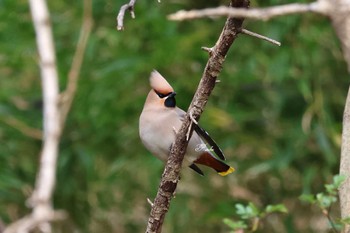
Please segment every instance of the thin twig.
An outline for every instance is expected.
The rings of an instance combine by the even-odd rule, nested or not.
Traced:
[[[275,45],[280,46],[281,46],[281,43],[275,40],[262,35],[258,34],[254,32],[252,32],[246,29],[242,29],[242,33],[248,35],[264,40],[269,42]]]
[[[272,18],[284,15],[294,14],[301,13],[310,12],[314,12],[327,15],[329,12],[329,8],[327,2],[323,1],[318,1],[307,4],[301,4],[295,3],[283,5],[264,8],[254,8],[246,9],[238,8],[240,9],[222,6],[215,8],[210,8],[199,10],[191,10],[187,11],[181,10],[175,13],[168,16],[168,19],[181,21],[182,20],[186,20],[207,17],[221,16],[242,17],[261,20],[268,20]]]
[[[11,117],[5,117],[0,119],[10,126],[16,129],[22,133],[23,134],[27,136],[38,140],[42,140],[43,132],[40,130],[29,126],[25,123],[15,118]]]
[[[68,74],[68,81],[66,89],[61,96],[61,101],[60,110],[61,114],[60,119],[60,125],[62,129],[65,123],[67,116],[68,112],[69,112],[73,102],[77,88],[78,81],[85,52],[86,50],[88,39],[91,33],[93,23],[92,14],[92,0],[84,0],[84,10],[82,20],[82,24],[79,37],[76,48],[71,67]]]
[[[152,202],[148,197],[147,199],[148,204],[149,203],[152,208],[154,204]]]
[[[48,211],[50,212],[45,212],[45,215],[38,215],[32,214],[21,219],[13,223],[7,227],[3,233],[14,233],[29,232],[33,230],[39,226],[46,223],[54,221],[61,221],[67,218],[67,216],[66,212],[62,211]]]
[[[330,215],[330,211],[331,207],[327,208],[329,209],[322,209],[322,213],[325,215],[329,222],[332,228],[332,232],[335,233],[339,233],[339,232],[336,227],[334,222]]]
[[[213,51],[213,48],[203,47],[205,46],[201,47],[201,49],[207,52],[208,52],[209,56],[211,56]]]
[[[124,21],[125,11],[128,10],[130,11],[131,17],[132,18],[134,19],[135,17],[134,8],[136,1],[137,0],[130,0],[130,2],[126,4],[124,4],[120,9],[117,18],[116,17],[117,23],[117,30],[124,30]]]

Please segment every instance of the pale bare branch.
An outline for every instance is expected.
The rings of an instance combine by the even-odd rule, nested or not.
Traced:
[[[253,8],[247,9],[237,8],[233,8],[222,6],[215,8],[210,8],[199,10],[192,10],[186,11],[182,10],[168,16],[168,19],[177,21],[193,19],[207,17],[220,17],[218,16],[227,17],[227,16],[236,17],[249,18],[259,20],[268,20],[275,17],[288,15],[293,14],[309,12],[313,12],[328,15],[329,9],[327,1],[320,0],[320,1],[313,2],[308,4],[302,4],[296,3],[283,5],[264,8]]]
[[[130,0],[130,2],[126,4],[125,4],[121,7],[117,17],[117,30],[124,30],[124,18],[126,10],[129,10],[132,18],[134,19],[135,17],[134,8],[136,1],[137,0]]]
[[[29,0],[30,7],[36,34],[37,44],[40,57],[40,63],[43,93],[44,115],[43,119],[44,123],[44,139],[39,172],[37,178],[36,186],[33,194],[31,198],[31,203],[34,208],[34,210],[40,206],[51,206],[51,199],[55,184],[56,163],[58,152],[58,147],[60,130],[58,102],[59,98],[58,75],[57,71],[54,45],[50,21],[49,12],[45,0]]]
[[[252,32],[246,29],[242,29],[242,34],[244,34],[254,37],[267,41],[275,45],[280,46],[281,46],[281,43],[275,40],[259,34]]]
[[[71,106],[76,90],[78,78],[88,39],[92,26],[92,0],[84,0],[84,7],[83,22],[77,47],[73,60],[72,66],[68,75],[68,81],[67,88],[62,97],[61,102],[59,97],[58,78],[56,63],[55,52],[49,13],[45,0],[30,0],[30,7],[36,34],[38,51],[39,52],[43,94],[44,110],[44,115],[43,119],[44,123],[43,148],[41,154],[41,159],[39,169],[37,176],[35,188],[31,197],[27,202],[33,209],[32,213],[13,223],[5,229],[5,233],[28,232],[36,228],[40,229],[44,232],[52,232],[50,221],[63,220],[67,215],[62,211],[55,211],[52,206],[52,195],[54,190],[56,179],[56,166],[58,154],[58,146],[65,120]]]
[[[30,204],[33,209],[32,213],[28,216],[10,225],[5,231],[5,233],[14,232],[27,232],[47,222],[56,216],[52,206],[52,196],[55,185],[56,164],[58,153],[58,148],[60,129],[58,102],[59,97],[58,76],[56,65],[55,51],[49,13],[45,0],[30,0],[29,2],[36,35],[36,39],[40,60],[40,64],[42,84],[44,109],[43,119],[44,125],[43,145],[40,162],[39,170],[34,191],[30,199]]]

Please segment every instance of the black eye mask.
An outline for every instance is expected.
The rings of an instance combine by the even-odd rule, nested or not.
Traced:
[[[167,107],[172,107],[172,108],[176,106],[176,101],[174,96],[170,96],[165,100],[164,105]]]

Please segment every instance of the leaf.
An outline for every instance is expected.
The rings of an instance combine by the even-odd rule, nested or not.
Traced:
[[[249,202],[248,207],[247,207],[250,211],[253,217],[255,217],[259,215],[260,214],[260,210],[251,202]]]
[[[328,208],[332,205],[331,204],[337,201],[337,198],[333,196],[327,195],[326,195],[323,193],[318,193],[316,196],[316,197],[319,207],[323,209]]]
[[[223,219],[224,224],[225,224],[230,228],[233,230],[246,229],[247,229],[248,226],[242,221],[234,221],[230,219],[226,218]]]
[[[250,203],[246,206],[245,206],[241,204],[237,204],[235,205],[236,209],[236,213],[243,219],[248,219],[253,218],[259,216],[260,211],[258,209],[253,203]]]
[[[301,194],[303,195],[299,196],[299,200],[306,202],[310,204],[314,204],[316,201],[315,196],[312,194]]]
[[[342,219],[339,221],[344,224],[350,224],[350,216],[347,217]]]
[[[345,180],[347,178],[343,175],[335,175],[333,178],[333,183],[336,189],[338,189]]]
[[[268,214],[276,212],[284,213],[288,213],[288,209],[282,204],[279,204],[275,205],[268,205],[265,209],[265,213]]]
[[[333,184],[326,184],[325,187],[327,192],[331,195],[336,195],[337,193],[337,189],[335,185]]]

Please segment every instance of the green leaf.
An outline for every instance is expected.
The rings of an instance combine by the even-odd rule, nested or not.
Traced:
[[[343,175],[335,175],[333,178],[333,183],[335,187],[335,189],[338,189],[345,180],[347,178]]]
[[[326,195],[323,193],[318,193],[316,196],[316,197],[319,207],[323,209],[328,208],[332,205],[331,204],[337,201],[337,198],[333,196],[327,195]]]
[[[288,209],[282,204],[279,204],[275,205],[268,205],[265,209],[265,213],[268,214],[276,212],[284,213],[288,213]]]
[[[302,202],[306,202],[310,204],[314,204],[316,201],[315,196],[312,194],[301,194],[303,195],[299,196],[299,200],[304,201]]]
[[[342,219],[339,221],[344,224],[350,224],[350,216],[347,217]]]
[[[327,192],[332,195],[336,195],[337,193],[337,189],[335,185],[333,184],[326,184],[325,187]]]
[[[227,226],[233,230],[246,229],[248,228],[246,227],[248,227],[246,223],[242,221],[234,221],[230,219],[226,218],[223,219],[224,224],[228,225]]]
[[[236,209],[236,213],[243,219],[248,219],[253,218],[259,216],[260,211],[258,209],[253,203],[250,203],[246,206],[245,206],[241,204],[237,204],[235,205]]]
[[[255,217],[259,215],[260,214],[260,210],[251,202],[249,202],[248,207],[247,207],[250,211],[253,217]]]

